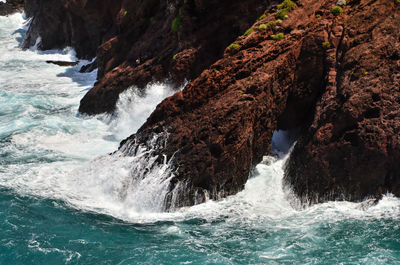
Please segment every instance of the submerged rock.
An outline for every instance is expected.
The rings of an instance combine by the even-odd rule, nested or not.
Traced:
[[[79,62],[62,61],[55,61],[49,60],[47,61],[46,62],[46,63],[53,64],[64,67],[70,66],[74,66],[78,64]]]

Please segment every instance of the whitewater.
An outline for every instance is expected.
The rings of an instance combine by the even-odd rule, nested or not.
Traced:
[[[88,62],[82,61],[76,66],[67,68],[45,63],[49,60],[76,61],[74,51],[70,49],[41,52],[34,49],[23,51],[19,48],[28,24],[20,13],[7,17],[0,17],[0,264],[391,264],[400,264],[400,200],[389,194],[376,204],[371,201],[360,203],[332,202],[311,206],[300,205],[287,187],[283,185],[284,166],[290,152],[290,145],[284,132],[276,132],[274,136],[274,152],[265,156],[263,162],[257,166],[243,191],[220,201],[212,201],[168,213],[160,212],[160,195],[165,184],[152,181],[126,189],[131,178],[132,166],[141,161],[139,157],[125,156],[121,154],[108,155],[118,149],[119,142],[136,131],[160,102],[175,92],[164,84],[150,84],[144,94],[132,87],[121,95],[114,115],[83,116],[78,113],[79,101],[95,82],[97,73],[79,73],[80,67]],[[161,177],[168,163],[157,169]]]

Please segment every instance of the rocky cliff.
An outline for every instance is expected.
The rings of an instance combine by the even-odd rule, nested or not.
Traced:
[[[78,57],[87,59],[97,56],[98,82],[82,100],[79,111],[83,113],[94,114],[113,111],[119,94],[130,86],[144,87],[150,82],[158,81],[169,82],[178,88],[186,80],[193,80],[205,69],[221,57],[226,46],[251,25],[257,17],[263,13],[269,1],[253,0],[234,2],[226,0],[218,1],[153,0],[149,1],[107,0],[63,0],[59,1],[39,0],[26,0],[26,13],[33,18],[31,26],[24,44],[25,48],[36,44],[37,38],[41,37],[39,49],[61,48],[69,45],[76,49]]]
[[[333,45],[327,52],[332,61],[329,65],[328,82],[316,106],[311,125],[300,138],[292,154],[287,170],[287,180],[303,201],[318,202],[340,199],[358,201],[370,196],[379,198],[383,193],[390,192],[400,197],[400,30],[400,4],[390,1],[370,1],[351,1],[346,7],[344,13],[336,18],[336,30],[328,37]]]
[[[271,148],[272,135],[275,130],[300,128],[300,137],[287,165],[285,181],[304,202],[320,202],[333,199],[361,200],[369,196],[379,197],[383,192],[391,192],[400,197],[399,139],[400,67],[400,3],[396,0],[365,0],[339,1],[286,0],[281,3],[251,0],[234,3],[230,1],[112,1],[60,1],[53,7],[43,0],[26,0],[34,4],[28,10],[34,17],[27,41],[29,46],[39,34],[42,38],[41,48],[47,48],[46,39],[54,46],[73,45],[81,57],[91,57],[96,54],[100,80],[81,102],[80,111],[91,114],[113,110],[120,92],[133,85],[143,88],[150,81],[167,80],[177,86],[187,79],[193,80],[184,89],[161,103],[138,132],[121,143],[121,150],[128,156],[147,149],[151,154],[159,157],[156,164],[168,160],[173,177],[165,203],[166,208],[190,205],[203,202],[207,198],[218,199],[242,190],[252,169]],[[54,19],[57,23],[47,29],[43,26]],[[86,37],[92,41],[79,44]]]
[[[0,16],[4,16],[20,11],[22,11],[24,7],[24,0],[7,0],[9,1],[1,2],[0,3]]]

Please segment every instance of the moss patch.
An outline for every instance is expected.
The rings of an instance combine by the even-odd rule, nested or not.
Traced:
[[[241,46],[240,45],[236,43],[233,43],[228,46],[229,50],[236,50],[240,49]]]
[[[271,35],[271,38],[274,40],[280,41],[281,40],[284,38],[284,33],[279,33],[275,35]]]
[[[175,18],[172,22],[171,28],[172,32],[177,33],[182,22],[181,16],[180,18],[179,16]]]
[[[343,11],[343,10],[340,6],[336,6],[332,8],[332,13],[335,17],[336,16],[340,15]]]

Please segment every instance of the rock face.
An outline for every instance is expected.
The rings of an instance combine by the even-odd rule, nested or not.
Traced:
[[[336,17],[332,13],[333,1],[297,1],[298,6],[282,23],[266,28],[260,25],[274,20],[273,15],[268,16],[253,26],[254,32],[236,39],[235,45],[225,51],[224,58],[218,61],[180,92],[162,102],[139,131],[122,143],[121,150],[127,150],[127,154],[135,153],[133,146],[147,147],[168,158],[174,175],[165,203],[166,208],[198,204],[207,198],[216,199],[241,191],[251,170],[271,148],[271,139],[274,129],[302,128],[300,137],[287,166],[285,181],[304,202],[321,202],[332,199],[362,200],[368,196],[379,196],[384,192],[391,192],[400,197],[399,96],[400,56],[399,6],[389,1],[354,1],[344,8],[344,13]],[[147,145],[155,135],[161,133],[168,135],[165,144],[155,147]],[[279,38],[278,32],[284,33],[282,41],[273,40]]]
[[[211,0],[195,1],[176,0],[172,1],[160,0],[141,1],[135,0],[64,0],[60,1],[40,0],[27,0],[25,5],[26,13],[33,19],[24,44],[26,48],[35,45],[39,35],[41,39],[38,49],[62,48],[71,45],[77,52],[78,57],[88,59],[97,56],[98,74],[98,83],[83,99],[79,110],[83,113],[94,114],[113,111],[120,93],[130,86],[145,87],[149,82],[170,80],[171,85],[178,87],[186,80],[193,80],[207,67],[222,57],[225,47],[246,30],[266,8],[268,1],[254,0],[235,2],[226,0],[216,1]]]
[[[296,128],[304,124],[313,111],[313,107],[324,87],[326,74],[326,52],[322,45],[333,28],[333,19],[319,19],[314,16],[316,11],[331,13],[324,6],[332,6],[327,2],[316,3],[306,0],[300,3],[308,8],[298,8],[291,12],[289,18],[280,24],[259,31],[260,25],[275,20],[274,15],[270,15],[253,25],[254,32],[247,36],[243,36],[236,40],[237,48],[229,48],[225,51],[224,58],[214,64],[184,89],[160,104],[137,134],[132,136],[121,145],[121,150],[128,150],[129,155],[136,154],[132,145],[147,146],[149,150],[155,147],[147,145],[156,133],[168,133],[166,144],[156,148],[159,155],[165,155],[172,163],[172,170],[175,177],[171,182],[170,195],[166,199],[166,208],[190,205],[202,202],[207,198],[218,199],[242,190],[252,168],[261,161],[263,155],[271,149],[271,141],[273,133],[276,129],[289,129]],[[270,37],[272,33],[286,32],[281,42]]]
[[[30,26],[23,44],[24,49],[37,44],[39,49],[45,50],[49,49],[62,48],[69,46],[73,47],[76,51],[79,58],[89,59],[95,57],[98,46],[106,40],[108,36],[113,34],[114,27],[116,16],[120,9],[120,1],[110,0],[104,0],[100,1],[94,0],[61,0],[57,1],[47,0],[25,0],[25,11],[28,17],[33,17]],[[36,43],[39,37],[41,38],[39,43]]]
[[[84,113],[91,114],[113,111],[119,94],[127,88],[133,85],[143,89],[149,82],[158,81],[168,81],[174,86],[179,86],[186,80],[191,80],[197,77],[205,68],[209,66],[222,56],[225,47],[246,30],[265,9],[268,2],[260,0],[236,1],[223,0],[219,1],[206,0],[202,1],[189,1],[177,0],[173,1],[157,0],[150,1],[124,1],[118,16],[117,24],[118,34],[100,46],[98,51],[99,81],[95,86],[82,100],[79,110]]]
[[[345,13],[337,18],[335,30],[329,37],[334,46],[327,52],[337,56],[330,64],[328,85],[317,105],[311,125],[300,138],[291,156],[288,166],[286,180],[304,202],[323,202],[329,200],[347,200],[358,201],[370,196],[377,197],[388,191],[400,197],[400,51],[400,6],[390,1],[376,1],[362,0],[361,2],[351,1],[345,9]]]
[[[9,0],[5,2],[6,3],[0,2],[0,16],[3,16],[11,14],[23,10],[24,2],[24,0]]]
[[[392,0],[351,0],[343,9],[343,13],[334,15],[331,10],[337,3],[333,0],[298,0],[295,7],[287,0],[278,7],[277,3],[254,0],[235,2],[225,0],[161,1],[93,1],[65,0],[56,2],[47,0],[27,0],[27,13],[34,16],[27,40],[27,46],[34,44],[38,35],[42,36],[41,48],[71,45],[76,48],[80,57],[90,58],[97,54],[99,82],[81,101],[80,111],[89,114],[113,111],[120,92],[133,84],[142,89],[148,82],[167,79],[175,86],[187,79],[194,79],[184,89],[161,103],[138,132],[121,143],[119,155],[141,155],[141,161],[151,161],[138,165],[140,173],[138,178],[146,178],[156,166],[168,164],[169,189],[164,202],[165,210],[204,202],[207,198],[218,199],[241,191],[252,169],[271,148],[271,138],[275,130],[300,128],[300,136],[287,165],[285,181],[304,202],[321,202],[332,199],[361,200],[369,196],[378,197],[389,191],[400,197],[400,29],[400,4]],[[265,16],[255,21],[263,11]],[[245,31],[252,23],[251,30]],[[91,65],[82,70],[91,69]]]

